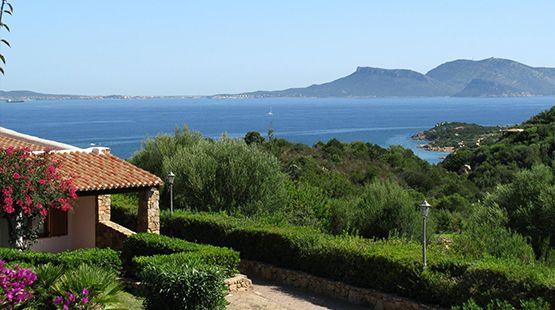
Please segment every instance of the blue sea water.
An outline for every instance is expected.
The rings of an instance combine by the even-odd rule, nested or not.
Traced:
[[[126,159],[140,148],[141,142],[146,138],[163,132],[172,133],[174,129],[185,125],[210,137],[217,138],[225,133],[234,137],[241,137],[248,131],[267,132],[270,126],[274,129],[275,136],[310,145],[333,138],[348,142],[355,141],[364,141],[386,146],[397,144],[410,148],[419,156],[433,163],[439,162],[445,153],[429,152],[417,148],[421,141],[411,141],[410,136],[415,133],[433,127],[436,123],[444,121],[457,121],[470,122],[486,125],[507,125],[519,123],[555,104],[555,97],[523,97],[519,98],[398,98],[354,99],[296,99],[290,98],[235,100],[198,99],[106,100],[31,101],[23,103],[0,103],[0,126],[37,136],[83,147],[93,144],[110,147],[113,153]]]

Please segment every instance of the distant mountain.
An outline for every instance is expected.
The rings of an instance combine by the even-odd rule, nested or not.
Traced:
[[[418,96],[422,97],[441,96],[449,96],[457,91],[450,86],[420,73],[409,70],[392,70],[368,67],[358,67],[355,72],[347,76],[328,83],[314,85],[304,88],[294,88],[277,91],[260,91],[235,95],[218,95],[218,97],[234,96],[241,97],[389,97]]]
[[[475,91],[479,88],[483,89],[486,93],[462,92],[472,94],[472,96],[487,96],[506,95],[504,91],[500,92],[501,88],[508,90],[515,95],[555,95],[555,69],[547,68],[534,68],[512,60],[495,58],[491,58],[479,61],[461,60],[457,60],[443,64],[425,74],[430,77],[441,81],[458,89],[462,90],[469,86]],[[497,86],[492,88],[493,83],[488,83],[489,87],[483,87],[486,81],[492,82]],[[478,80],[473,85],[468,85],[474,80]],[[492,93],[487,92],[490,89]]]
[[[354,73],[328,83],[312,85],[304,88],[293,88],[275,91],[260,91],[237,94],[211,96],[215,98],[254,98],[277,97],[420,97],[447,96],[472,97],[521,96],[538,96],[555,95],[555,68],[534,68],[509,59],[490,58],[478,61],[468,60],[457,60],[440,65],[424,75],[415,71],[398,69],[393,70],[368,67],[358,67]]]
[[[478,79],[473,79],[464,89],[457,93],[452,96],[457,97],[506,97],[525,96],[529,96],[533,94],[522,90],[508,85],[498,83],[493,81]]]

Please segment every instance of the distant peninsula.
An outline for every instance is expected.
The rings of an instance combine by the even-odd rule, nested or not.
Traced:
[[[388,69],[368,67],[359,67],[351,74],[323,84],[315,84],[307,87],[293,88],[271,91],[258,91],[233,94],[220,94],[208,96],[132,96],[120,95],[98,96],[45,94],[28,91],[0,91],[0,100],[20,101],[33,100],[120,99],[154,99],[158,98],[171,99],[199,98],[222,99],[285,98],[371,98],[394,97],[510,97],[533,96],[555,96],[555,68],[539,67],[533,67],[508,59],[492,58],[475,61],[471,60],[457,60],[444,63],[424,74],[415,71],[404,69]]]
[[[415,71],[403,69],[387,69],[368,67],[358,67],[352,74],[327,83],[317,84],[302,88],[293,88],[275,91],[259,91],[236,94],[223,94],[212,96],[210,98],[264,98],[287,97],[315,97],[319,98],[340,97],[434,97],[443,96],[466,97],[505,97],[528,96],[550,96],[555,95],[555,68],[533,67],[509,59],[489,58],[482,60],[457,60],[445,63],[424,74]]]
[[[477,147],[483,144],[490,144],[498,140],[504,132],[519,129],[509,129],[505,127],[495,126],[485,126],[474,124],[459,122],[444,122],[436,124],[433,128],[414,134],[411,138],[415,140],[429,141],[418,146],[424,150],[431,151],[444,152],[451,153],[463,147],[472,148]]]

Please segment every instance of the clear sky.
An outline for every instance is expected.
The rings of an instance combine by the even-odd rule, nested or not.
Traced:
[[[0,90],[25,89],[49,93],[155,95],[194,95],[280,89],[326,82],[351,73],[358,66],[412,69],[423,73],[444,62],[459,58],[476,59],[495,57],[509,58],[534,66],[555,66],[555,0],[404,0],[288,0],[216,1],[158,0],[11,0],[15,7],[15,16],[5,18],[12,30],[11,34],[1,34],[12,42],[12,49],[1,48],[7,57],[6,77],[0,77]]]

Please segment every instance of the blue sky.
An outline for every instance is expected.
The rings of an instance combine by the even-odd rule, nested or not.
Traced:
[[[555,66],[555,42],[553,38],[555,1],[479,0],[405,1],[337,0],[197,1],[175,0],[148,1],[138,0],[55,0],[47,1],[11,0],[15,7],[15,15],[6,19],[13,32],[9,34],[1,33],[13,44],[10,50],[2,49],[8,60],[5,77],[0,77],[0,90],[26,89],[50,93],[156,95],[192,95],[280,89],[325,82],[349,74],[358,66],[372,66],[390,68],[406,68],[426,72],[441,63],[459,58],[480,59],[494,56],[513,59],[534,66]]]

